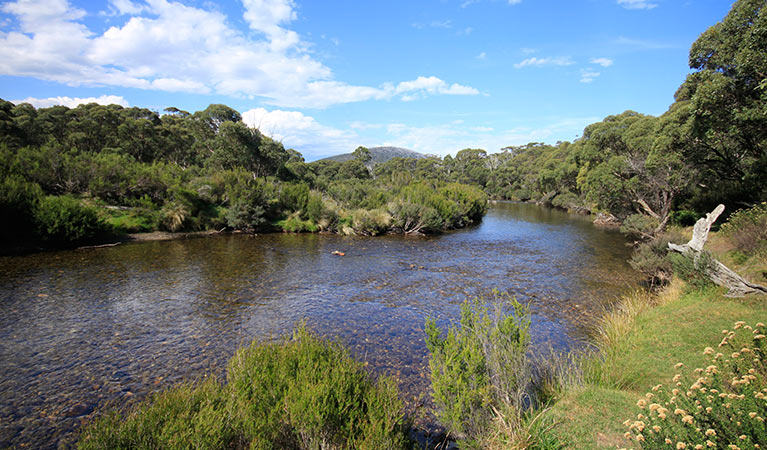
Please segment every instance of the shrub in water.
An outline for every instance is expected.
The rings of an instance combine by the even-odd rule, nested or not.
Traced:
[[[226,385],[210,379],[196,386],[187,384],[154,396],[125,415],[115,412],[105,414],[85,429],[77,446],[81,449],[152,449],[163,448],[186,449],[223,449],[227,448],[319,450],[324,449],[409,449],[408,428],[395,382],[383,376],[374,384],[359,362],[353,360],[341,345],[324,341],[313,336],[300,325],[290,339],[269,343],[255,343],[238,351],[229,362]]]
[[[735,323],[733,330],[723,330],[723,338],[716,349],[708,347],[702,352],[711,358],[708,366],[683,373],[684,364],[675,365],[680,372],[676,374],[669,386],[658,385],[637,402],[640,411],[636,418],[624,422],[628,429],[626,436],[645,449],[755,449],[767,443],[767,373],[765,333],[767,329],[763,323],[758,323],[753,327],[742,321]]]
[[[497,296],[493,316],[480,299],[464,303],[461,308],[460,326],[450,326],[445,336],[432,319],[427,319],[425,327],[434,400],[439,418],[451,434],[464,439],[468,447],[481,448],[483,439],[490,431],[490,427],[495,417],[517,418],[522,407],[521,401],[530,381],[529,365],[526,358],[526,353],[530,340],[528,331],[530,323],[528,309],[515,300]],[[501,310],[507,305],[511,307],[511,313],[507,315]]]

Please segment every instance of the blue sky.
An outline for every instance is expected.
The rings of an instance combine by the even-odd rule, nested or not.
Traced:
[[[21,0],[0,3],[0,98],[15,102],[27,101],[38,107],[94,101],[162,110],[170,105],[192,112],[220,102],[239,110],[247,123],[303,153],[308,161],[364,146],[393,145],[442,156],[469,147],[495,152],[504,146],[575,139],[588,124],[629,109],[648,114],[661,115],[673,101],[673,94],[688,72],[687,57],[690,45],[705,29],[721,20],[732,6],[727,0],[420,0],[355,1],[249,0],[220,2],[189,0],[111,0],[107,1]]]

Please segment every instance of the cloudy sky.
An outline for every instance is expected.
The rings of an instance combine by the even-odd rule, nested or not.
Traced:
[[[250,0],[228,1],[188,0],[113,0],[105,1],[21,0],[0,3],[0,97],[15,103],[26,101],[39,107],[87,102],[112,103],[161,110],[170,106],[193,112],[219,102],[239,110],[247,123],[303,153],[307,160],[351,151],[357,146],[393,145],[442,156],[469,147],[496,151],[508,145],[576,139],[586,125],[627,109],[655,115],[663,113],[672,102],[674,92],[689,71],[686,60],[690,45],[706,28],[721,20],[732,5],[729,0],[316,0]]]

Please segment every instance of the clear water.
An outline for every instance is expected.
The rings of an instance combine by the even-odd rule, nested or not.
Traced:
[[[323,235],[227,235],[186,240],[135,243],[106,248],[44,253],[0,260],[0,446],[70,447],[80,425],[106,404],[122,406],[181,380],[223,375],[226,363],[237,347],[254,339],[271,339],[287,334],[300,319],[317,333],[342,341],[375,373],[396,375],[408,403],[415,404],[419,395],[429,389],[423,327],[426,316],[436,317],[442,326],[457,319],[460,303],[468,297],[490,294],[495,288],[531,305],[535,346],[551,345],[562,350],[576,344],[583,334],[583,318],[602,310],[604,302],[635,283],[637,277],[625,262],[630,253],[621,234],[596,228],[587,219],[527,204],[499,203],[492,206],[481,225],[434,237],[389,236],[370,238]],[[345,256],[332,255],[333,250],[344,252]]]

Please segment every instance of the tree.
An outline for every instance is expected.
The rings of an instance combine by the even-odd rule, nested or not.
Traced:
[[[676,94],[676,101],[680,103],[689,102],[691,106],[689,144],[685,150],[685,157],[705,170],[704,177],[714,176],[733,188],[709,193],[713,202],[720,200],[750,204],[765,197],[767,190],[764,180],[767,175],[767,9],[763,0],[738,0],[724,19],[704,32],[691,47],[689,65],[698,72],[689,75]]]

